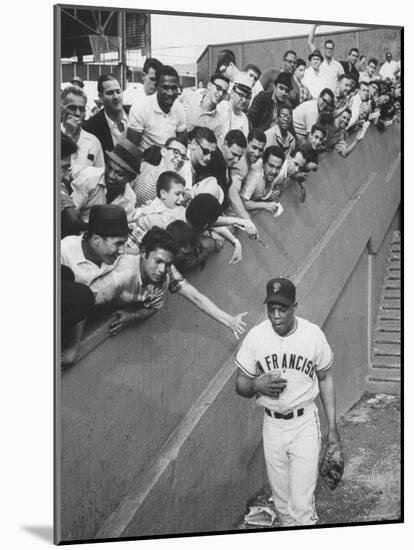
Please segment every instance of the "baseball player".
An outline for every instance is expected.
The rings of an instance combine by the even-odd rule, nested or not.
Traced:
[[[320,391],[328,423],[328,444],[340,444],[336,421],[334,385],[331,370],[333,353],[321,329],[316,325],[295,315],[296,304],[296,289],[294,284],[286,278],[274,278],[269,281],[266,288],[267,320],[252,328],[246,336],[236,356],[236,363],[239,368],[236,384],[237,391],[241,396],[249,398],[256,396],[257,404],[264,408],[263,440],[267,472],[276,508],[279,514],[282,526],[312,525],[318,520],[314,504],[314,495],[318,474],[318,463],[321,441],[321,434],[317,407],[314,401]]]

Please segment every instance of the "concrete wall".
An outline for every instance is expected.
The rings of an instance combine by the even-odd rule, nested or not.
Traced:
[[[222,44],[209,45],[198,60],[198,79],[206,80],[214,71],[220,50],[224,48],[231,49],[236,55],[237,66],[241,69],[248,63],[257,64],[263,71],[272,67],[279,67],[285,51],[292,49],[297,52],[298,56],[306,60],[309,53],[307,42],[307,35],[285,38],[279,38],[246,42],[237,42]],[[385,52],[391,51],[394,59],[399,60],[401,56],[401,29],[383,27],[374,29],[366,29],[355,31],[343,31],[332,33],[318,34],[318,29],[315,39],[315,43],[323,52],[323,44],[326,39],[333,39],[335,43],[335,59],[340,60],[346,60],[349,49],[353,46],[358,47],[361,54],[365,54],[369,58],[376,57],[381,65],[385,60]]]
[[[104,342],[63,376],[61,385],[62,411],[61,508],[59,512],[62,540],[230,529],[243,510],[246,500],[264,481],[260,446],[260,417],[252,402],[239,398],[234,391],[234,355],[236,344],[230,333],[176,296],[172,296],[163,310],[139,328],[130,328],[115,338]],[[232,252],[227,248],[209,260],[205,269],[190,280],[224,309],[232,313],[249,311],[248,322],[251,327],[263,316],[264,285],[267,279],[278,274],[291,275],[298,284],[299,314],[327,327],[327,331],[334,341],[337,369],[352,369],[340,373],[341,386],[340,411],[347,410],[364,391],[361,369],[366,358],[366,320],[359,310],[365,287],[367,241],[382,242],[400,203],[399,138],[398,128],[390,127],[384,135],[371,128],[361,145],[345,161],[334,153],[322,160],[319,171],[309,179],[307,203],[299,203],[296,188],[289,189],[281,199],[286,211],[276,220],[262,213],[255,218],[267,249],[243,236],[244,260],[235,266],[226,265]],[[342,314],[331,313],[336,306]]]

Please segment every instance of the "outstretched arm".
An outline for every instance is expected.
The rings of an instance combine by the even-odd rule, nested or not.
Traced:
[[[319,383],[320,393],[321,398],[327,419],[328,423],[328,443],[336,443],[340,441],[339,435],[337,430],[336,419],[335,394],[333,377],[329,368],[328,370],[317,371],[317,375]]]
[[[316,48],[313,41],[314,41],[314,35],[317,25],[312,25],[308,37],[308,46],[310,50],[310,52],[313,52]]]
[[[222,310],[217,306],[207,297],[197,290],[197,289],[187,282],[185,282],[177,293],[188,300],[199,309],[211,317],[231,330],[236,338],[237,339],[245,332],[246,324],[243,319],[247,312],[232,316]]]

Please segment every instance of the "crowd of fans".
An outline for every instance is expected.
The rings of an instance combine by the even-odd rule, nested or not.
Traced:
[[[179,293],[239,337],[245,330],[244,313],[233,315],[226,313],[188,282],[181,274],[197,268],[202,270],[209,255],[221,251],[226,240],[234,247],[229,264],[242,261],[242,244],[236,235],[241,230],[264,245],[251,218],[251,211],[266,211],[276,218],[284,211],[279,199],[288,186],[296,186],[299,201],[306,201],[306,176],[318,168],[321,155],[334,150],[343,157],[347,157],[363,138],[368,125],[373,124],[381,131],[401,117],[401,93],[400,66],[388,51],[381,68],[377,58],[368,58],[352,46],[346,61],[334,60],[335,43],[331,40],[325,40],[323,54],[314,45],[314,25],[308,37],[309,54],[306,61],[290,50],[284,54],[280,67],[263,71],[253,63],[239,70],[232,50],[221,50],[215,71],[205,87],[180,89],[177,70],[153,58],[146,59],[143,69],[143,84],[132,86],[123,91],[117,78],[111,74],[99,76],[98,84],[99,106],[90,104],[83,90],[83,81],[77,77],[61,92],[61,179],[60,183],[62,292],[62,365],[70,365],[76,360],[85,322],[90,315],[100,310],[112,312],[109,333],[114,335],[128,325],[145,320],[162,307],[167,290]]]

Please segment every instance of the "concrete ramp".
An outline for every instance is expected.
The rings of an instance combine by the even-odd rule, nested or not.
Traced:
[[[105,339],[62,377],[60,390],[62,451],[58,471],[60,477],[61,505],[58,509],[58,530],[63,541],[179,533],[204,532],[231,529],[244,510],[245,501],[263,485],[265,479],[260,443],[261,416],[252,402],[238,397],[234,390],[234,354],[238,346],[231,333],[193,308],[180,297],[170,296],[165,307],[144,325],[130,328],[113,339]],[[392,126],[383,135],[371,127],[363,141],[347,160],[333,153],[323,159],[318,172],[310,177],[307,184],[308,196],[304,205],[299,202],[297,189],[293,187],[281,198],[285,211],[278,219],[262,213],[254,218],[267,249],[243,235],[244,261],[234,266],[228,265],[232,250],[228,247],[208,261],[205,270],[191,276],[190,281],[225,310],[232,313],[248,311],[249,328],[263,317],[264,284],[274,275],[290,275],[298,284],[298,313],[324,326],[341,368],[334,374],[339,384],[338,407],[340,412],[347,410],[364,392],[368,357],[367,344],[371,303],[377,294],[370,287],[376,279],[375,261],[380,262],[384,245],[392,228],[397,224],[400,199],[400,157],[399,126]],[[368,254],[376,259],[367,270]]]

